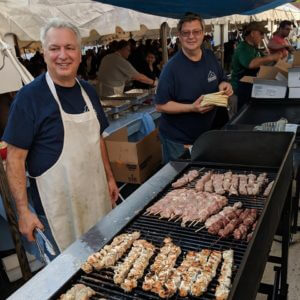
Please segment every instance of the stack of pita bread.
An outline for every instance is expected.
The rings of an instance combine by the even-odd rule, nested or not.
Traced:
[[[213,93],[204,95],[203,99],[201,103],[201,106],[213,105],[216,106],[228,107],[228,99],[229,97],[223,92],[225,91],[221,91],[219,92]]]

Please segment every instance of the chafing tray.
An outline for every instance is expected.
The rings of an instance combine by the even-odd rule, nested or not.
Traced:
[[[109,96],[103,97],[102,96],[102,100],[109,100],[113,101],[120,100],[129,100],[132,105],[136,105],[140,104],[145,101],[145,97],[146,99],[149,95],[149,92],[147,91],[142,90],[138,89],[132,89],[134,90],[130,90],[122,94],[117,94]]]
[[[119,113],[123,111],[128,109],[132,104],[129,100],[101,100],[101,104],[104,109],[104,110],[109,108],[111,110],[106,113],[110,114],[114,114]]]

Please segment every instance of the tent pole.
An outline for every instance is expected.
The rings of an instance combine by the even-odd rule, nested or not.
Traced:
[[[167,22],[165,22],[161,24],[160,31],[160,36],[162,45],[162,57],[163,65],[167,63],[168,59],[167,39],[167,30],[168,26]]]
[[[220,24],[220,36],[221,34],[220,39],[221,43],[220,47],[221,53],[221,65],[223,69],[224,67],[224,24]]]

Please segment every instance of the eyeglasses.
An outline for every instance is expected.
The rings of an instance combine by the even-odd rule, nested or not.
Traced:
[[[188,36],[189,38],[192,33],[192,36],[197,37],[199,37],[203,32],[203,30],[193,30],[191,31],[181,31],[181,36],[187,38]]]

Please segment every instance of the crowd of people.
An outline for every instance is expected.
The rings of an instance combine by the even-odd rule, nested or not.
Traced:
[[[147,40],[145,44],[135,42],[134,40],[113,42],[105,48],[90,49],[81,57],[81,39],[78,29],[72,24],[59,20],[50,21],[41,31],[41,40],[43,48],[43,55],[38,51],[31,60],[23,62],[35,77],[34,81],[22,88],[14,99],[2,139],[8,144],[7,165],[8,181],[16,204],[20,232],[26,237],[31,247],[36,227],[43,229],[59,253],[110,211],[118,198],[118,189],[110,165],[102,134],[108,123],[96,91],[86,80],[98,80],[100,97],[121,93],[125,90],[128,82],[132,82],[132,87],[141,88],[157,87],[155,101],[156,108],[161,114],[159,125],[159,132],[163,150],[164,164],[182,155],[186,146],[192,145],[201,134],[226,123],[227,110],[213,105],[202,106],[203,95],[220,91],[230,97],[237,99],[239,108],[245,101],[245,91],[248,91],[239,80],[246,75],[255,75],[261,65],[275,62],[284,57],[293,50],[286,40],[292,24],[286,21],[280,24],[279,28],[269,43],[271,54],[265,55],[258,48],[267,29],[261,24],[256,22],[248,24],[243,33],[243,40],[235,47],[235,42],[228,48],[232,56],[232,77],[230,82],[212,50],[211,36],[205,35],[205,25],[203,20],[198,14],[188,13],[178,23],[178,41],[168,50],[171,58],[165,66],[161,65],[161,43],[156,40]],[[26,187],[26,167],[29,174],[31,187],[29,196]]]

